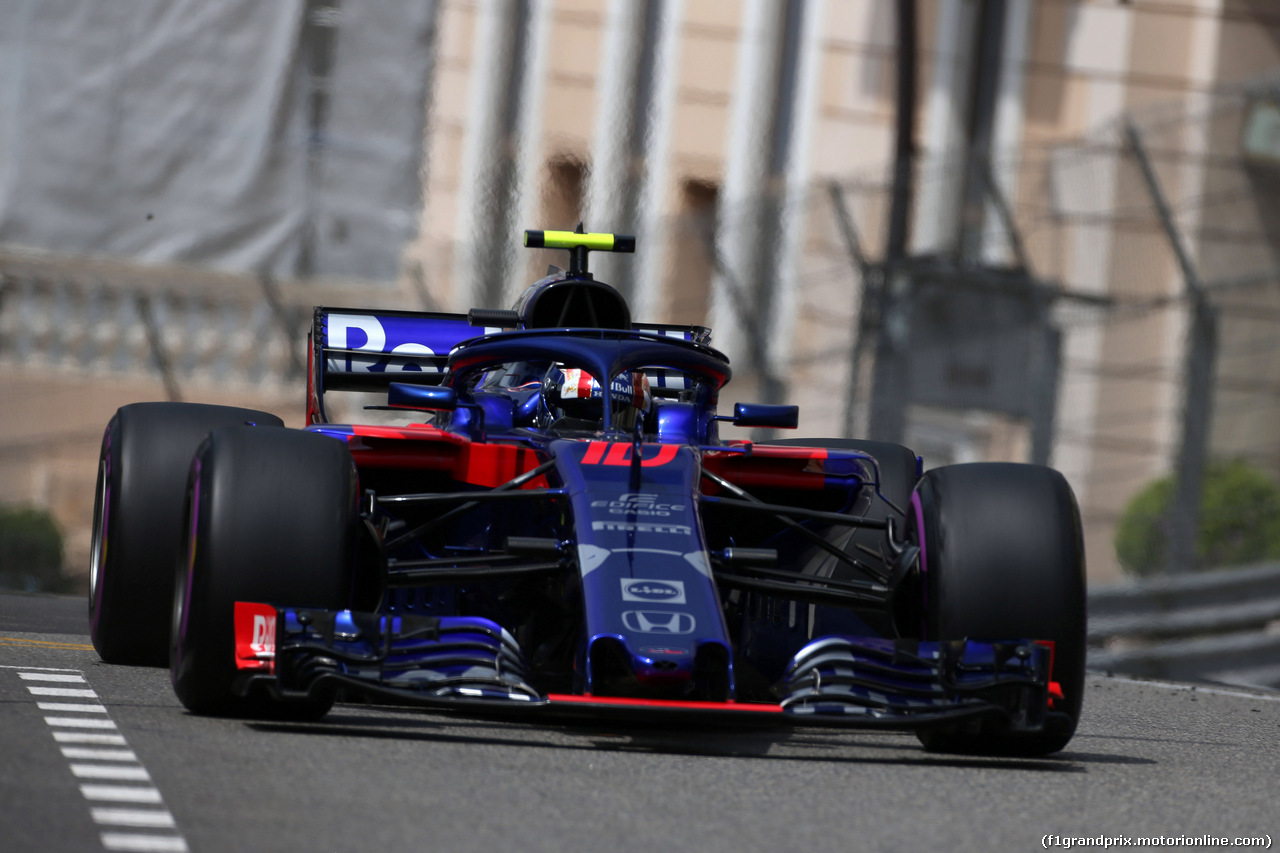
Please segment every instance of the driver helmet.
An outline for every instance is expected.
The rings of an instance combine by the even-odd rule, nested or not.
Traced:
[[[611,383],[607,395],[597,379],[585,370],[553,364],[544,378],[542,390],[542,401],[555,426],[562,428],[597,429],[603,425],[603,407],[607,396],[612,414],[612,426],[616,429],[633,430],[652,408],[652,397],[647,377],[643,371],[629,371],[618,374]]]

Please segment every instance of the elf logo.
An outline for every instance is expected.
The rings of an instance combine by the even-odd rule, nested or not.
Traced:
[[[621,579],[623,601],[677,604],[682,604],[686,603],[684,586],[682,581],[672,581],[653,579]]]

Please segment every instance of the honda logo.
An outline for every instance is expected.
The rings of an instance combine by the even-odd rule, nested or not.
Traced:
[[[658,634],[691,634],[695,630],[696,620],[692,615],[682,612],[632,610],[623,612],[623,622],[628,630],[639,633]]]

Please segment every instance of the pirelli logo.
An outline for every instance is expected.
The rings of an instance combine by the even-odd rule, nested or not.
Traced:
[[[689,536],[692,532],[690,526],[685,525],[605,520],[592,522],[593,531],[612,531],[676,535]]]

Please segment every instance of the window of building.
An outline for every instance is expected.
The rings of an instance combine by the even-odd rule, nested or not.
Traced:
[[[671,230],[672,248],[666,289],[668,296],[666,311],[668,322],[706,325],[709,316],[711,283],[715,274],[714,251],[717,223],[719,186],[712,182],[688,178],[681,185],[680,211]]]

